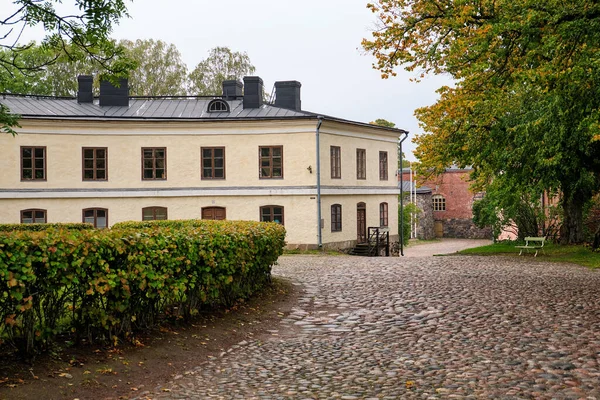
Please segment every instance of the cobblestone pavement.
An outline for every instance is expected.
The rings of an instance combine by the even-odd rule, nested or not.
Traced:
[[[220,357],[203,363],[144,396],[149,398],[288,399],[482,399],[600,399],[600,273],[572,265],[543,263],[531,258],[486,257],[378,258],[300,256],[282,257],[274,273],[302,285],[305,291],[297,307],[276,326],[269,327],[270,335],[260,340],[239,343]]]

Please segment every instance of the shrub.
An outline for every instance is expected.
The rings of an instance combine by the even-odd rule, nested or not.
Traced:
[[[80,230],[90,230],[94,229],[94,225],[87,223],[33,223],[29,224],[0,224],[0,232],[27,231],[44,231],[50,229],[57,229]]]
[[[89,340],[131,337],[138,330],[152,325],[165,314],[187,319],[203,306],[229,304],[239,298],[248,297],[270,280],[271,267],[282,253],[285,242],[285,228],[273,223],[214,221],[164,221],[137,228],[137,223],[124,223],[112,230],[50,230],[39,232],[17,231],[0,235],[0,280],[4,293],[0,298],[0,335],[22,351],[30,353],[41,348],[60,332],[74,332],[78,339],[85,337]]]
[[[403,240],[404,245],[408,244],[410,239],[412,229],[411,224],[411,214],[415,218],[419,218],[421,211],[415,204],[411,203],[405,203],[403,213],[403,224],[402,228]],[[400,220],[401,222],[400,213],[401,213],[400,206],[398,206],[398,217],[399,229],[400,227]]]

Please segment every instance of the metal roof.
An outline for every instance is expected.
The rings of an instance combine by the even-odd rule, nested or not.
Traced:
[[[391,134],[397,135],[409,132],[398,128],[391,128],[324,115],[302,110],[293,110],[275,106],[267,103],[257,108],[243,108],[243,97],[239,97],[233,100],[224,100],[229,106],[230,112],[208,112],[208,104],[216,98],[223,99],[219,96],[199,97],[129,97],[129,106],[99,106],[99,99],[95,98],[93,103],[78,103],[77,98],[27,95],[4,94],[0,93],[0,104],[7,106],[11,113],[20,115],[24,118],[65,119],[127,119],[170,120],[235,120],[288,119],[315,119],[320,117],[326,120],[335,121],[387,131]]]
[[[119,118],[154,119],[210,119],[281,118],[314,116],[313,113],[286,109],[267,104],[263,105],[259,108],[244,109],[242,99],[224,100],[229,104],[230,112],[207,112],[208,103],[214,98],[185,97],[181,98],[174,97],[156,98],[130,98],[129,107],[117,106],[99,106],[97,98],[93,103],[78,103],[75,98],[63,98],[36,96],[3,95],[0,99],[0,103],[8,107],[11,113],[18,114],[24,117],[75,118]]]
[[[415,182],[413,181],[411,187],[411,182],[409,181],[402,181],[402,188],[405,194],[411,192],[412,187],[412,191],[416,191],[417,194],[430,193],[432,192],[432,189],[426,186],[423,186],[417,187]],[[398,188],[400,188],[400,182],[398,182]]]

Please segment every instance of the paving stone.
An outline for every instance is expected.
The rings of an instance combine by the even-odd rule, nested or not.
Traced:
[[[144,391],[140,398],[165,399],[185,398],[196,399],[434,399],[445,398],[468,399],[492,398],[497,399],[600,399],[600,301],[600,273],[572,265],[540,262],[529,258],[479,257],[384,258],[288,256],[281,258],[273,270],[274,275],[289,279],[303,291],[296,308],[276,326],[270,328],[267,339],[241,341],[233,351],[226,351],[221,358],[211,358],[189,371],[182,371],[169,384]]]

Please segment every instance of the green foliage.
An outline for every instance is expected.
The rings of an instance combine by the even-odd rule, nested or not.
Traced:
[[[53,50],[41,45],[37,45],[33,42],[21,52],[22,65],[36,65],[50,63],[42,69],[31,71],[27,71],[14,67],[6,69],[0,69],[0,92],[57,96],[75,96],[78,90],[77,76],[82,74],[95,75],[95,87],[99,87],[99,80],[102,74],[110,72],[101,64],[93,59],[71,59],[65,55],[57,55]],[[181,55],[175,46],[159,40],[138,40],[134,41],[122,40],[117,44],[123,49],[123,54],[131,64],[132,68],[128,75],[129,79],[129,95],[134,96],[152,96],[185,95],[187,82],[187,68],[181,59]],[[0,54],[7,54],[10,50],[3,50]]]
[[[513,189],[503,181],[503,177],[500,177],[489,185],[484,198],[473,203],[473,223],[480,228],[491,227],[494,237],[498,237],[503,230],[511,230],[518,235],[519,240],[529,236],[540,236],[541,228],[546,220],[545,212],[540,203],[540,194],[524,189]]]
[[[585,215],[586,241],[592,243],[592,249],[597,250],[600,248],[600,194],[597,194],[592,198],[586,206]]]
[[[189,75],[190,87],[190,95],[206,95],[210,96],[222,93],[222,82],[225,80],[240,80],[245,76],[254,74],[255,68],[252,64],[249,57],[246,53],[232,52],[228,47],[216,47],[211,49],[207,58],[199,63]]]
[[[411,214],[414,218],[418,218],[422,211],[415,204],[411,203],[404,203],[403,222],[403,227],[402,231],[403,237],[403,242],[405,245],[409,242],[411,234]],[[400,222],[400,213],[402,212],[399,205],[398,210],[398,222]]]
[[[396,124],[392,122],[379,118],[381,119],[376,119],[376,120],[369,123],[369,124],[381,126],[385,127],[394,128],[396,127]]]
[[[123,40],[118,43],[125,48],[125,55],[136,63],[137,67],[130,72],[129,78],[130,96],[165,96],[186,95],[187,75],[187,67],[181,58],[181,54],[175,45],[166,43],[160,40],[147,39],[143,40],[139,39],[134,42],[129,40]]]
[[[123,49],[109,38],[113,27],[122,17],[127,16],[125,0],[98,1],[82,0],[75,0],[71,3],[77,11],[63,15],[56,10],[56,5],[63,2],[59,0],[36,1],[13,0],[11,5],[5,4],[1,12],[0,35],[0,47],[5,50],[0,53],[0,71],[18,79],[41,72],[61,60],[67,59],[71,62],[90,60],[102,66],[111,76],[125,76],[132,66],[131,62],[123,55]],[[41,26],[46,34],[39,52],[29,52],[33,44],[25,45],[17,44],[23,31],[34,26]],[[11,129],[17,125],[8,111],[0,109],[0,125],[5,132],[14,133]],[[0,75],[0,85],[5,86],[7,81]],[[43,86],[45,82],[38,81]]]
[[[363,47],[376,56],[375,66],[385,77],[394,75],[393,68],[403,64],[407,70],[449,74],[455,81],[455,86],[439,88],[440,99],[434,105],[418,109],[416,114],[427,134],[418,137],[416,155],[421,162],[422,172],[439,172],[454,163],[461,167],[471,165],[475,172],[473,176],[482,192],[497,177],[504,175],[506,187],[526,194],[531,188],[540,193],[546,190],[560,193],[564,219],[560,239],[571,244],[583,241],[583,206],[600,188],[600,53],[600,3],[581,0],[561,2],[549,0],[528,0],[487,2],[468,0],[441,6],[430,0],[377,0],[367,6],[380,17],[381,27],[373,33],[372,39],[363,41]]]
[[[59,333],[74,332],[79,339],[98,340],[132,337],[137,330],[146,328],[165,316],[188,318],[205,305],[230,304],[237,299],[247,297],[270,280],[271,267],[282,253],[285,242],[285,229],[276,223],[214,221],[168,221],[172,224],[152,224],[142,227],[125,223],[115,230],[48,230],[41,232],[20,231],[0,234],[0,284],[4,293],[0,298],[0,337],[24,352],[30,353],[43,348]]]
[[[30,224],[0,224],[0,232],[27,231],[43,231],[51,229],[83,230],[90,230],[94,229],[94,225],[87,223],[32,223]]]

